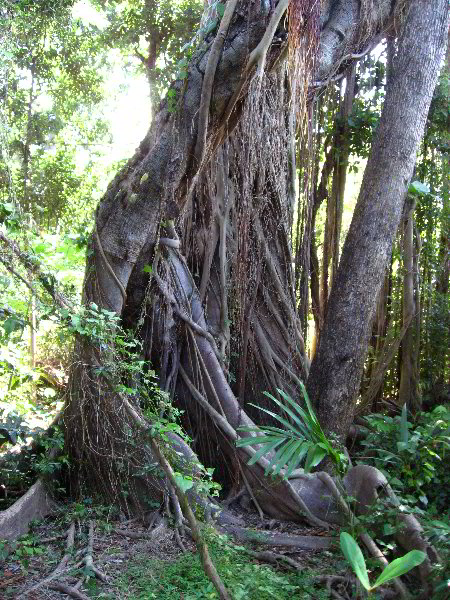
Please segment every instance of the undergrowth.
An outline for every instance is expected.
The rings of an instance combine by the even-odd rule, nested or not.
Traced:
[[[314,577],[319,573],[306,570],[300,573],[278,571],[270,566],[259,564],[250,557],[243,546],[233,546],[225,536],[215,534],[210,536],[208,545],[211,556],[224,584],[230,592],[234,600],[287,600],[294,597],[298,600],[312,598],[319,600],[327,598],[326,590],[315,586]],[[198,554],[187,552],[173,562],[150,558],[142,555],[136,557],[117,583],[120,598],[138,600],[172,600],[180,598],[187,600],[214,600],[220,597],[203,571]]]

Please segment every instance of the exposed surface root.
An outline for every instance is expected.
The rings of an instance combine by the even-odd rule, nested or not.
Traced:
[[[275,547],[287,547],[311,550],[320,550],[329,549],[333,543],[333,538],[324,536],[319,536],[305,535],[305,536],[286,534],[282,534],[258,530],[253,530],[236,526],[231,525],[220,528],[223,532],[228,533],[236,539],[240,541],[249,542]]]
[[[89,600],[89,597],[74,587],[64,584],[60,582],[52,582],[48,587],[53,590],[59,591],[60,592],[73,598],[80,600]]]
[[[247,553],[254,558],[260,561],[269,563],[277,566],[281,563],[288,566],[292,568],[301,570],[303,567],[301,563],[287,556],[270,551],[262,551],[258,552],[250,550],[247,550]]]
[[[16,600],[24,600],[34,594],[38,590],[46,587],[63,593],[75,598],[84,600],[88,597],[79,590],[79,589],[87,578],[93,575],[103,583],[108,583],[108,578],[94,563],[94,521],[89,521],[88,540],[84,559],[68,567],[69,563],[74,556],[74,548],[76,529],[75,522],[72,522],[67,532],[65,553],[60,561],[54,571],[18,596]],[[69,572],[78,570],[84,564],[85,568],[85,572],[75,585],[68,585],[62,581],[55,581],[55,580],[64,578]]]
[[[11,506],[0,513],[0,539],[7,540],[12,540],[16,539],[21,535],[27,532],[29,525],[32,520],[39,519],[49,514],[56,506],[47,491],[43,480],[39,479],[28,491]]]

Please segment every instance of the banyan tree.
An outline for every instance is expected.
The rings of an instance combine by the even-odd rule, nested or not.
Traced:
[[[125,388],[139,390],[141,374],[154,368],[159,386],[182,412],[182,422],[193,443],[169,433],[164,453],[180,473],[193,474],[198,460],[210,467],[231,495],[244,489],[260,511],[274,517],[323,525],[344,520],[341,494],[329,474],[322,471],[307,475],[297,470],[290,479],[264,477],[268,456],[248,465],[249,449],[235,446],[242,427],[253,427],[264,415],[250,405],[267,403],[262,392],[280,389],[301,402],[300,385],[303,381],[325,432],[342,445],[352,423],[378,295],[399,223],[445,46],[448,20],[447,0],[228,0],[215,29],[199,42],[183,78],[173,83],[167,96],[155,110],[151,125],[133,157],[115,176],[97,207],[87,258],[82,303],[108,310],[140,340],[142,372],[129,373]],[[354,64],[385,37],[396,47],[379,125],[375,134],[355,212],[339,261],[334,262],[331,290],[322,319],[319,344],[311,363],[305,350],[303,301],[309,278],[314,192],[318,166],[314,161],[315,101],[330,84],[345,76],[349,87]],[[110,376],[118,349],[78,336],[63,421],[71,468],[71,489],[75,493],[89,489],[135,513],[145,510],[149,500],[160,500],[170,489],[162,472],[150,467],[157,462],[148,435],[152,427],[139,393],[122,393]],[[356,466],[343,478],[347,492],[359,501],[358,511],[367,509],[379,494],[393,495],[383,475],[372,467]],[[299,183],[305,203],[302,230],[293,240],[298,167],[302,174]],[[413,518],[403,517],[409,532],[400,541],[407,547],[426,548]],[[214,507],[194,489],[189,490],[190,500]],[[211,7],[205,6],[205,19],[211,18]],[[298,272],[306,283],[298,284]]]

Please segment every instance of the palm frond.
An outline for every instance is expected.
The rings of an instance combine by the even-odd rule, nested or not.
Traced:
[[[281,389],[277,389],[280,399],[267,392],[263,392],[265,396],[272,400],[280,410],[281,414],[257,405],[252,405],[271,417],[283,427],[268,426],[260,427],[241,427],[238,431],[253,434],[249,437],[239,438],[236,442],[236,447],[253,446],[259,446],[247,464],[253,465],[264,456],[268,461],[265,471],[266,476],[270,473],[274,476],[283,473],[284,478],[288,478],[299,465],[304,464],[304,470],[306,474],[321,462],[325,456],[329,456],[341,473],[345,468],[345,457],[334,448],[322,429],[306,392],[305,386],[301,383],[301,391],[307,408],[304,408]]]

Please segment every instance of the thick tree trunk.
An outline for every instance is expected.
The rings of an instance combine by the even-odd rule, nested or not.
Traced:
[[[318,351],[312,363],[308,380],[307,389],[317,409],[320,420],[326,431],[336,433],[343,441],[352,420],[370,333],[370,327],[384,273],[401,216],[405,193],[411,177],[445,46],[448,17],[448,3],[444,0],[413,0],[410,4],[399,43],[391,84],[388,88],[379,126],[365,172],[361,190],[349,232],[346,239],[336,280],[329,299],[327,320],[322,335]]]
[[[158,354],[162,386],[171,393],[183,394],[188,419],[194,423],[200,436],[204,422],[209,433],[214,429],[213,443],[217,443],[255,493],[262,509],[276,517],[298,518],[307,505],[316,515],[307,517],[317,524],[330,502],[323,483],[317,478],[301,476],[292,484],[280,479],[269,483],[263,478],[264,460],[248,468],[246,451],[234,447],[238,425],[253,425],[230,387],[227,369],[228,334],[227,309],[222,299],[214,308],[213,296],[224,297],[228,269],[226,247],[233,236],[229,211],[237,224],[240,253],[231,268],[243,275],[238,283],[240,308],[238,348],[243,348],[248,335],[248,356],[252,356],[258,373],[269,374],[258,385],[277,384],[282,369],[291,385],[303,374],[301,339],[293,310],[294,304],[285,188],[286,181],[275,181],[280,167],[262,159],[268,142],[281,151],[277,139],[261,139],[257,150],[260,161],[259,170],[244,173],[250,204],[243,210],[236,199],[225,197],[216,181],[217,206],[200,206],[200,211],[212,210],[211,226],[203,242],[208,251],[196,254],[210,271],[208,276],[191,272],[183,256],[173,220],[190,201],[203,203],[198,191],[199,169],[204,166],[204,148],[209,159],[235,126],[249,88],[254,112],[266,91],[262,73],[249,85],[251,66],[270,67],[280,53],[280,46],[269,47],[277,23],[288,3],[280,0],[273,13],[262,12],[260,3],[238,2],[227,33],[221,29],[211,46],[198,50],[186,80],[174,83],[177,101],[175,110],[165,102],[135,156],[114,179],[99,206],[86,269],[83,301],[116,312],[128,326],[144,321],[143,335],[148,360]],[[66,434],[76,488],[82,490],[84,483],[132,509],[142,508],[150,497],[162,498],[165,482],[146,472],[153,461],[139,412],[138,398],[123,398],[109,382],[104,371],[113,350],[79,338],[70,383],[70,397],[65,412]],[[355,1],[332,2],[332,12],[324,18],[318,55],[319,72],[328,77],[333,66],[350,46],[359,50],[367,26],[355,27]],[[171,444],[182,457],[179,469],[190,471],[195,458],[188,445],[172,435]],[[237,394],[245,397],[251,380],[247,361],[238,365]],[[389,16],[390,2],[374,2],[375,30]],[[260,116],[261,124],[284,119],[276,104],[272,115],[267,105]],[[210,71],[217,45],[224,36],[224,44],[215,73]],[[239,265],[240,256],[246,257],[245,243],[259,252]],[[153,264],[150,287],[145,265]],[[334,32],[337,26],[345,33],[345,42]],[[243,148],[249,158],[255,148],[249,145]],[[255,127],[259,116],[255,111],[250,122]],[[224,183],[230,179],[223,162]],[[247,160],[243,167],[255,166]],[[332,60],[328,67],[320,62]],[[353,10],[341,10],[344,4]],[[210,244],[210,234],[217,244]]]

